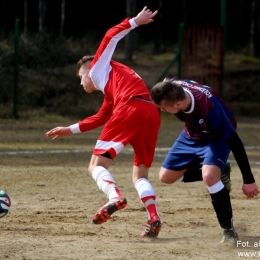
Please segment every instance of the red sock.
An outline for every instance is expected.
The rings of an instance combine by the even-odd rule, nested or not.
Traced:
[[[148,197],[141,198],[141,200],[145,206],[146,209],[150,217],[151,220],[153,216],[158,215],[156,204],[155,202],[156,196],[146,196]],[[145,204],[149,199],[150,201],[150,199],[154,201],[152,202],[147,205]]]

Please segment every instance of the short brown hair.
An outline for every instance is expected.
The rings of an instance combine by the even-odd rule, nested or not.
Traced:
[[[151,97],[153,101],[156,105],[159,105],[163,99],[167,105],[171,105],[177,102],[177,101],[181,101],[185,99],[185,94],[184,90],[181,85],[178,84],[170,81],[171,80],[165,80],[167,81],[160,82],[155,85],[151,90]]]
[[[86,63],[93,60],[94,59],[94,55],[87,55],[89,56],[84,56],[79,60],[77,64],[76,70],[77,76],[79,73],[79,69],[80,71],[81,67],[85,66]]]

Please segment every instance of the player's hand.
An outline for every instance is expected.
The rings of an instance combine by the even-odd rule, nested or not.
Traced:
[[[55,136],[51,139],[54,140],[55,140],[61,137],[67,136],[72,134],[71,129],[70,131],[70,127],[56,127],[45,133],[46,136],[48,137]]]
[[[257,183],[253,183],[251,184],[243,184],[242,189],[244,194],[249,198],[253,198],[259,194],[259,190],[257,185],[255,184]]]
[[[149,11],[151,10],[146,7],[148,6],[145,6],[141,12],[135,17],[134,18],[135,23],[138,25],[142,25],[147,24],[151,22],[153,22],[153,17],[158,13],[157,9],[155,12]]]

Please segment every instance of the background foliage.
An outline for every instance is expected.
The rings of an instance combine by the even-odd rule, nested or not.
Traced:
[[[186,0],[174,1],[174,8],[171,1],[155,0],[146,1],[122,0],[109,1],[51,0],[34,0],[14,1],[0,0],[0,118],[12,118],[14,78],[14,27],[15,19],[19,17],[19,68],[18,105],[19,115],[26,118],[47,114],[54,114],[77,117],[81,118],[94,113],[98,110],[103,96],[99,93],[95,93],[90,96],[84,93],[76,76],[75,66],[77,61],[84,55],[94,53],[106,30],[128,16],[134,15],[146,5],[153,10],[159,9],[159,13],[154,22],[146,26],[141,26],[134,31],[131,56],[127,55],[125,45],[125,40],[121,40],[113,58],[129,65],[143,77],[150,88],[160,76],[177,51],[178,33],[179,24],[183,22],[187,25],[206,25],[219,26],[221,21],[221,0]],[[259,74],[260,70],[259,39],[259,0],[240,0],[234,5],[226,0],[226,25],[227,45],[225,65],[225,97],[228,101],[254,105],[256,113],[260,110],[258,102],[260,96]],[[173,67],[168,76],[176,76],[176,71]],[[250,108],[239,110],[246,114]]]

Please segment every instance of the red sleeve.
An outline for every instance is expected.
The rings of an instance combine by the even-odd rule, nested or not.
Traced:
[[[107,100],[105,98],[104,101],[99,111],[99,112],[92,116],[88,117],[83,120],[79,122],[79,127],[81,132],[85,132],[99,127],[105,124],[110,118],[112,114],[113,104]]]

